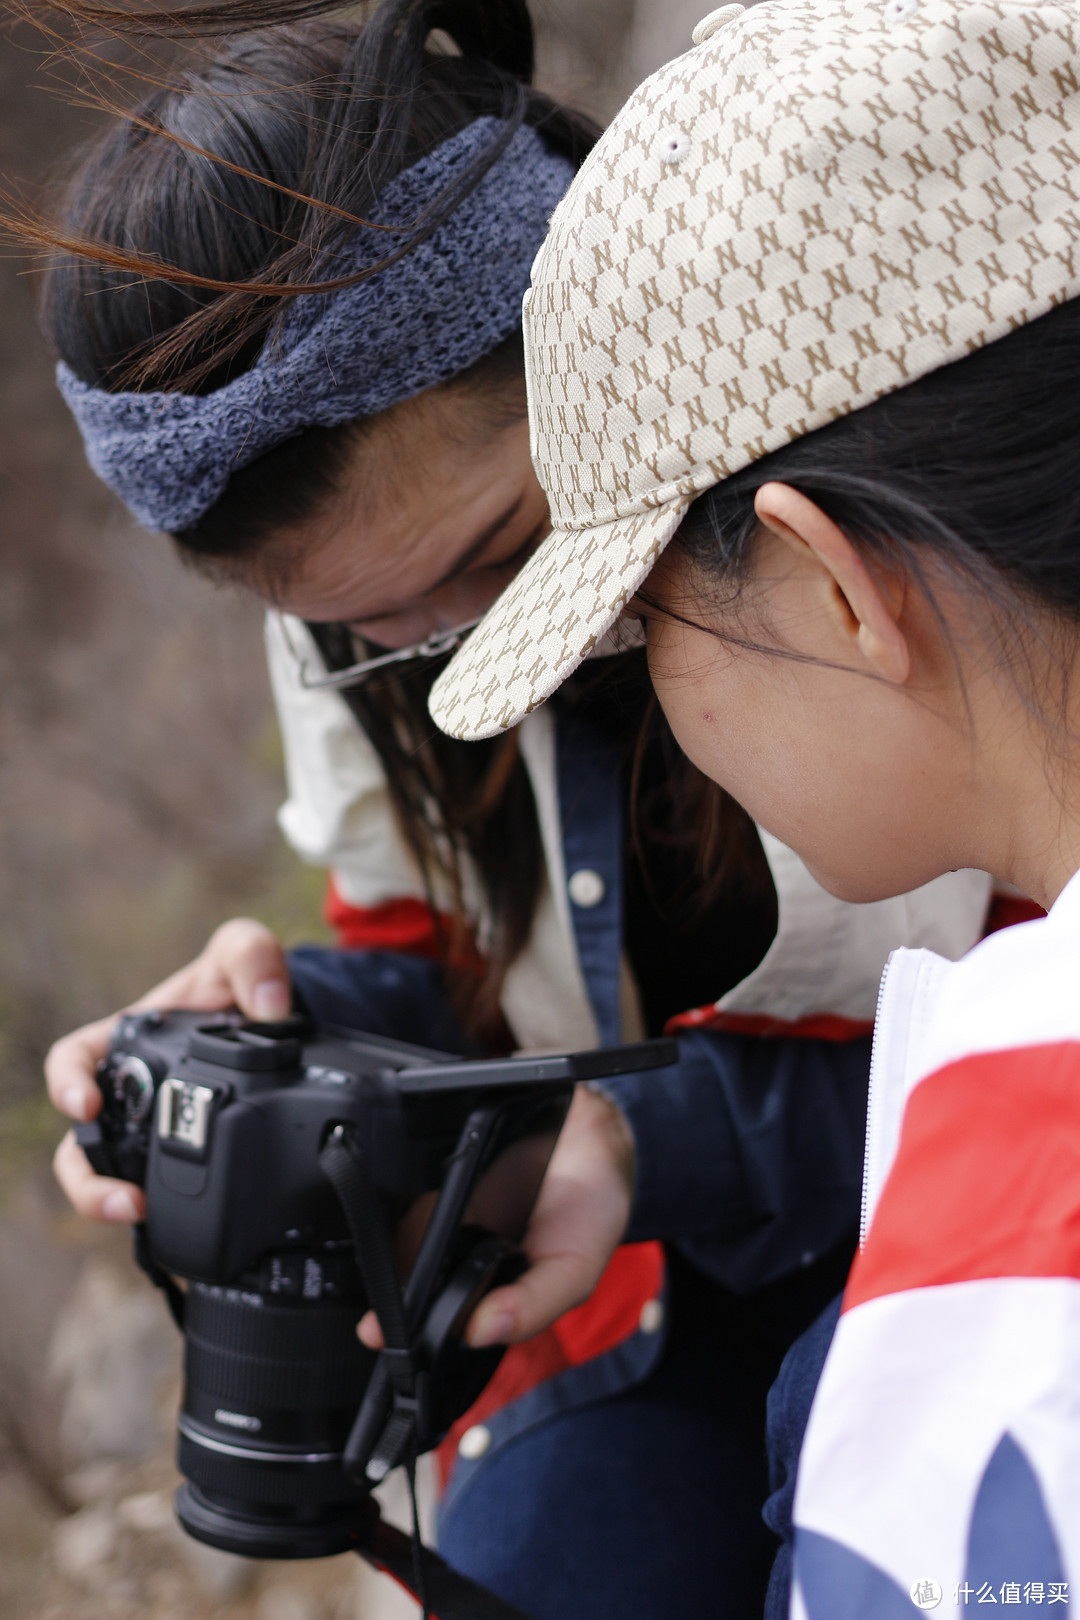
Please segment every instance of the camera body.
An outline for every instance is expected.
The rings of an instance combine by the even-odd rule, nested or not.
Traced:
[[[221,1548],[260,1557],[321,1557],[358,1545],[369,1491],[393,1466],[435,1445],[480,1395],[503,1352],[464,1345],[463,1328],[483,1293],[521,1273],[521,1239],[576,1082],[672,1062],[676,1048],[669,1040],[575,1054],[473,1061],[298,1017],[276,1024],[252,1024],[237,1013],[139,1012],[121,1017],[98,1077],[104,1103],[98,1120],[75,1131],[95,1170],[145,1186],[148,1212],[135,1242],[139,1261],[168,1293],[185,1338],[184,1393],[179,1423],[179,1518],[191,1534]],[[377,1356],[360,1346],[355,1325],[371,1304],[379,1313],[389,1348]],[[395,1317],[399,1342],[392,1343],[386,1317]]]
[[[444,1163],[456,1144],[468,1098],[460,1091],[451,1099],[399,1084],[403,1073],[446,1063],[440,1054],[295,1020],[270,1026],[184,1013],[141,1013],[122,1018],[100,1078],[105,1101],[98,1124],[110,1161],[147,1189],[147,1236],[154,1258],[163,1269],[190,1279],[227,1284],[259,1269],[261,1259],[349,1238],[343,1211],[317,1161],[331,1125],[351,1124],[379,1192],[396,1213],[440,1184]],[[295,1285],[291,1267],[277,1271],[271,1290],[284,1295]]]

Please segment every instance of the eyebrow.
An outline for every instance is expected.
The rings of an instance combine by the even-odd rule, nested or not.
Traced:
[[[523,491],[517,499],[483,530],[441,577],[422,594],[427,597],[432,595],[465,572],[486,547],[501,531],[505,529],[518,513],[526,497]]]

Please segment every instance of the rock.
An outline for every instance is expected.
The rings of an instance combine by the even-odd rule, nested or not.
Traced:
[[[164,1568],[151,1571],[145,1580],[148,1613],[170,1616],[177,1612],[186,1616],[190,1611],[190,1587],[174,1569]]]
[[[117,1462],[106,1460],[88,1465],[64,1476],[61,1482],[63,1492],[70,1501],[82,1507],[113,1498],[116,1494],[122,1477],[122,1468]]]
[[[356,1589],[355,1607],[351,1612],[360,1620],[400,1620],[417,1620],[419,1612],[417,1604],[406,1592],[387,1576],[362,1561],[358,1561],[358,1575]]]
[[[198,1586],[208,1595],[224,1601],[230,1601],[246,1594],[250,1589],[259,1566],[257,1562],[228,1553],[196,1541],[181,1531],[178,1539],[188,1565]]]
[[[82,1509],[61,1522],[53,1534],[53,1559],[60,1573],[70,1580],[82,1582],[96,1575],[115,1553],[117,1542],[117,1527],[114,1513],[105,1506],[95,1506]]]
[[[260,1595],[256,1608],[256,1620],[325,1620],[325,1607],[316,1595],[292,1586],[274,1586],[266,1590]]]
[[[170,1530],[175,1522],[171,1496],[167,1491],[138,1492],[126,1497],[118,1503],[116,1513],[118,1521],[124,1528],[143,1533]]]
[[[383,1520],[408,1534],[412,1533],[412,1513],[407,1481],[404,1470],[398,1467],[374,1493]],[[422,1538],[429,1546],[434,1544],[436,1525],[438,1494],[436,1466],[433,1452],[418,1458],[416,1473],[417,1500]]]
[[[95,1259],[88,1263],[63,1310],[58,1315],[50,1349],[50,1371],[64,1391],[61,1425],[61,1440],[68,1456],[89,1463],[105,1458],[140,1458],[149,1455],[160,1442],[161,1428],[157,1406],[163,1380],[177,1369],[181,1343],[162,1302],[150,1289],[130,1291],[116,1268]]]

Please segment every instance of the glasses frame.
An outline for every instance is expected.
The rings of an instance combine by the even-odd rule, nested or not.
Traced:
[[[368,659],[335,671],[314,668],[305,654],[294,645],[286,614],[278,612],[277,617],[284,641],[298,667],[300,684],[305,691],[340,690],[361,685],[374,673],[401,663],[435,659],[455,650],[481,621],[482,615],[461,625],[432,632],[424,641]]]

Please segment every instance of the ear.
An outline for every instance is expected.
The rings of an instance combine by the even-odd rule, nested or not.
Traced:
[[[911,650],[900,621],[905,597],[904,583],[893,575],[872,575],[843,531],[805,495],[782,483],[768,483],[757,492],[754,509],[761,524],[805,559],[807,552],[830,579],[836,606],[843,616],[844,629],[856,641],[860,653],[878,675],[896,686],[906,684],[911,672]]]

